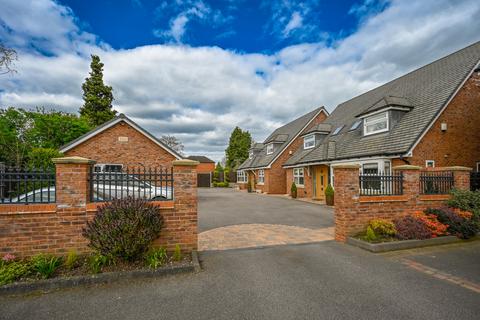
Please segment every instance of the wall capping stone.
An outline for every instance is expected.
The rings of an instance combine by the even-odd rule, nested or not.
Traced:
[[[473,171],[473,168],[461,166],[453,166],[449,167],[445,167],[441,169],[443,170],[448,171]]]
[[[53,163],[58,164],[95,164],[96,162],[97,161],[93,160],[77,156],[70,156],[72,157],[53,158],[52,161]]]
[[[199,165],[200,162],[188,159],[184,159],[180,160],[175,160],[172,162],[174,166],[195,166]]]

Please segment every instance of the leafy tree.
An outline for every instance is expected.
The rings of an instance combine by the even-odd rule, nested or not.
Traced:
[[[13,62],[14,61],[18,59],[17,52],[13,49],[5,47],[1,42],[0,45],[0,74],[14,73],[17,71],[16,70],[12,68]]]
[[[168,135],[163,135],[160,140],[165,144],[175,151],[180,154],[183,154],[184,149],[184,145],[183,144],[179,139],[174,136]]]
[[[214,182],[222,182],[225,180],[220,177],[222,177],[224,173],[224,169],[221,164],[222,163],[218,162],[215,168],[214,173]]]
[[[84,104],[80,109],[81,116],[86,118],[90,125],[95,126],[100,125],[113,118],[117,113],[112,106],[112,102],[114,99],[111,86],[105,85],[103,81],[103,68],[104,64],[100,62],[100,58],[96,55],[91,55],[92,60],[90,66],[91,69],[90,76],[86,78],[84,83],[82,84]]]
[[[0,162],[3,162],[8,165],[17,166],[21,166],[24,162],[31,144],[29,140],[29,130],[31,129],[33,122],[28,112],[21,109],[7,108],[9,109],[0,109]]]
[[[248,158],[249,147],[250,149],[252,142],[251,134],[247,131],[243,131],[240,127],[235,127],[231,134],[228,146],[226,150],[226,168],[235,168]]]
[[[28,154],[27,167],[34,169],[34,168],[39,169],[51,169],[55,166],[52,161],[53,158],[61,157],[62,155],[57,149],[51,148],[32,148]]]

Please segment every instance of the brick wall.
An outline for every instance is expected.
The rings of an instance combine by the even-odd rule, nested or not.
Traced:
[[[81,253],[88,252],[87,241],[81,234],[86,222],[94,217],[100,203],[89,203],[87,177],[92,162],[86,159],[74,158],[59,158],[57,165],[57,183],[56,188],[57,200],[56,204],[34,204],[0,205],[0,255],[6,253],[13,253],[18,256],[26,257],[41,253],[48,253],[61,255],[73,249]],[[169,251],[173,251],[176,244],[179,244],[184,252],[190,252],[197,249],[197,181],[196,162],[188,160],[173,161],[174,183],[174,201],[151,202],[159,207],[164,218],[165,224],[160,237],[154,244],[165,246]]]
[[[359,177],[359,165],[343,165],[341,166],[334,166],[335,186],[335,240],[344,242],[348,236],[354,235],[364,230],[370,220],[380,218],[390,220],[421,210],[422,211],[429,207],[437,207],[442,205],[449,197],[448,195],[420,195],[419,179],[421,167],[415,166],[398,166],[393,169],[403,172],[403,194],[392,196],[360,196]],[[463,167],[451,167],[443,169],[454,172],[455,188],[469,190],[469,175],[470,169]]]
[[[171,167],[172,161],[176,159],[173,155],[128,124],[122,121],[112,127],[101,132],[65,153],[66,156],[78,156],[94,160],[98,163],[104,163],[121,164],[131,167],[142,167],[142,165],[146,167]],[[128,141],[124,141],[118,137],[127,137]]]
[[[199,163],[197,167],[197,172],[200,173],[213,173],[215,170],[215,163]]]
[[[453,166],[455,165],[475,168],[476,162],[480,162],[480,132],[479,128],[480,120],[480,72],[475,72],[467,81],[433,125],[413,151],[413,157],[407,159],[412,165],[425,166],[425,160],[435,160],[435,166],[440,167]],[[442,132],[441,127],[441,123],[447,123],[447,130]],[[393,164],[398,164],[398,161]]]
[[[312,198],[313,194],[313,186],[312,184],[314,171],[312,166],[309,174],[308,167],[304,167],[304,185],[303,187],[297,186],[297,197],[300,198]],[[294,180],[293,177],[293,170],[294,169],[290,168],[286,170],[286,181],[287,193],[290,194],[291,187]]]

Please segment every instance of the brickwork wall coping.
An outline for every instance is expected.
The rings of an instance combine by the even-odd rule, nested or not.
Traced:
[[[197,161],[187,159],[183,159],[181,160],[174,160],[173,163],[174,166],[195,166],[199,165],[199,162]]]
[[[401,166],[397,166],[393,167],[393,170],[420,170],[423,168],[419,166],[409,165],[399,165]]]
[[[72,157],[68,157],[54,158],[53,157],[52,162],[56,164],[95,164],[96,162],[97,161],[93,160],[77,156],[70,156]]]

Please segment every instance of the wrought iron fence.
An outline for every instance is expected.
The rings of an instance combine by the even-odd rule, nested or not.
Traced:
[[[359,176],[360,190],[360,195],[374,196],[377,195],[403,195],[403,173],[384,174],[380,172],[376,174],[362,174]]]
[[[173,168],[169,169],[161,168],[127,168],[119,172],[95,172],[91,169],[90,178],[90,199],[94,202],[110,201],[114,199],[119,199],[128,197],[139,198],[154,201],[173,200]]]
[[[472,172],[470,176],[470,185],[471,191],[480,190],[480,172]]]
[[[20,203],[24,204],[29,203],[54,203],[56,199],[55,184],[55,173],[54,169],[34,169],[11,167],[2,167],[0,170],[0,204],[9,204]]]
[[[420,194],[449,194],[452,189],[453,189],[454,185],[454,179],[453,172],[426,171],[422,171],[420,175]]]

